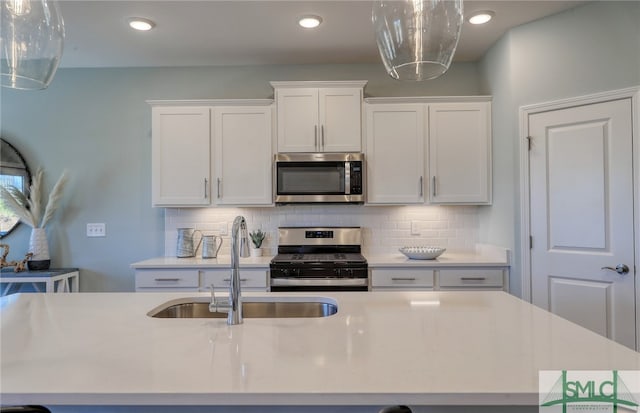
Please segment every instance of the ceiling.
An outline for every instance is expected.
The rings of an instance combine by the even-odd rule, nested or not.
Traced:
[[[148,67],[226,65],[375,63],[380,61],[372,30],[371,17],[371,0],[344,1],[200,0],[152,0],[132,1],[64,0],[60,2],[66,30],[65,48],[60,67]],[[491,10],[495,12],[494,20],[483,26],[474,26],[465,21],[455,57],[455,61],[476,61],[510,28],[574,7],[585,1],[505,1],[465,0],[465,16],[475,10]],[[149,32],[136,32],[127,26],[127,17],[147,17],[157,23],[155,29]],[[302,29],[297,24],[297,18],[305,14],[316,14],[323,18],[322,26],[314,30]]]

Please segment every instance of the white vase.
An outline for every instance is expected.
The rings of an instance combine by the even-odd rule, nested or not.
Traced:
[[[260,248],[252,248],[251,247],[250,252],[251,257],[261,257],[262,255],[262,249]]]
[[[29,250],[33,255],[28,263],[29,270],[47,270],[50,266],[50,258],[47,238],[45,228],[33,228],[30,236],[29,245]]]

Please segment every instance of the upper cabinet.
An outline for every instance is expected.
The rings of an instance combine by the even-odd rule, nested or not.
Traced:
[[[416,97],[412,98],[367,98],[365,106],[366,128],[366,155],[368,171],[367,190],[367,204],[418,204],[426,201],[431,204],[471,204],[478,205],[491,204],[491,106],[489,97]]]
[[[362,130],[361,132],[363,91],[366,81],[343,81],[341,82],[270,82],[275,90],[275,96],[277,111],[277,152],[360,152],[362,148]]]
[[[157,206],[170,206],[174,205],[195,206],[209,205],[211,197],[209,188],[210,174],[210,107],[196,106],[153,106],[152,111],[152,205]]]
[[[273,205],[271,184],[273,147],[272,143],[273,127],[273,101],[264,99],[246,100],[160,101],[148,101],[152,106],[152,202],[154,206],[177,207],[217,205]]]
[[[214,176],[214,202],[219,205],[269,205],[273,203],[272,196],[272,123],[273,111],[272,106],[251,106],[245,107],[226,106],[213,108]]]
[[[366,150],[365,159],[367,163],[367,203],[372,204],[415,204],[424,202],[424,173],[425,111],[422,104],[378,104],[376,105],[367,105],[365,113],[366,119]]]
[[[491,114],[489,102],[458,103],[429,104],[429,154],[428,165],[430,184],[429,199],[431,204],[491,204]]]

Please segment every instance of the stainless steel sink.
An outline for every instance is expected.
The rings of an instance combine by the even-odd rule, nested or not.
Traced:
[[[322,297],[313,297],[309,298],[295,297],[265,297],[255,298],[244,298],[242,307],[243,318],[310,318],[327,317],[337,313],[338,307],[336,301]],[[227,313],[209,311],[209,302],[207,298],[201,297],[197,297],[169,301],[149,312],[148,316],[156,318],[227,318]]]

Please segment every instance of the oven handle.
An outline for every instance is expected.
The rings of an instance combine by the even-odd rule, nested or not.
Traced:
[[[368,286],[367,278],[330,279],[301,278],[271,278],[271,286]]]

